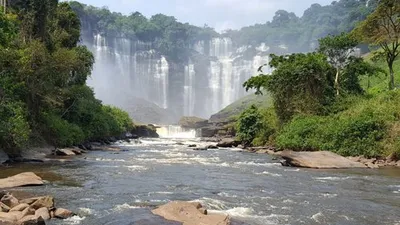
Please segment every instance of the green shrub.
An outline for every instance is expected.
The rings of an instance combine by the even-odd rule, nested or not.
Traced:
[[[133,126],[133,123],[128,113],[116,107],[106,105],[102,107],[103,111],[105,112],[115,120],[118,126],[118,131],[115,132],[118,132],[120,134],[131,130]]]
[[[19,149],[26,145],[31,131],[30,130],[26,115],[26,110],[22,102],[17,102],[9,103],[5,102],[1,102],[0,105],[0,148],[4,150],[7,154],[12,155],[18,155]]]
[[[262,127],[252,142],[253,146],[263,146],[266,144],[270,144],[270,145],[274,144],[274,139],[277,131],[279,127],[279,120],[275,112],[274,108],[267,108],[265,109],[261,109],[259,110],[261,114],[262,122]]]
[[[323,150],[332,151],[345,156],[354,156],[363,155],[368,157],[379,156],[381,153],[381,143],[386,131],[386,126],[384,121],[374,117],[365,113],[357,117],[335,116],[330,117],[312,116],[300,116],[295,118],[281,130],[277,138],[277,145],[281,148],[286,148],[301,151],[316,150]]]
[[[237,121],[236,128],[236,137],[246,145],[248,145],[252,142],[263,126],[262,123],[262,116],[258,109],[254,104],[247,109],[243,112],[242,112]]]
[[[46,123],[47,131],[47,140],[51,142],[54,146],[59,147],[65,147],[80,143],[85,140],[85,136],[83,131],[78,125],[70,123],[56,115],[47,113],[43,115],[45,119]]]

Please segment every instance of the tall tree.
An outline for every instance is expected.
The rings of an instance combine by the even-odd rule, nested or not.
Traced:
[[[335,84],[336,94],[339,95],[340,93],[340,75],[344,67],[349,64],[351,55],[354,51],[354,49],[358,43],[357,44],[357,40],[356,40],[345,33],[336,36],[330,35],[326,37],[319,40],[319,51],[327,56],[330,64],[336,68]]]
[[[389,85],[389,89],[394,89],[395,85],[394,76],[394,70],[393,66],[394,62],[400,53],[400,0],[381,0],[376,10],[364,21],[356,28],[355,33],[361,40],[366,42],[370,44],[379,46],[384,50],[376,53],[377,55],[383,57],[386,61],[389,68],[390,78]]]

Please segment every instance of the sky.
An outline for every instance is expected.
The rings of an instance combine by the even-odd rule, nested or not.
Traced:
[[[120,12],[124,14],[128,14],[137,11],[148,17],[158,13],[174,16],[181,22],[187,22],[194,25],[201,26],[205,24],[215,28],[218,32],[228,29],[238,29],[244,26],[252,25],[258,23],[264,23],[271,20],[277,10],[282,9],[295,13],[300,17],[304,11],[314,3],[318,3],[322,5],[329,5],[333,0],[77,0],[83,3],[93,5],[99,7],[107,6],[111,11]]]

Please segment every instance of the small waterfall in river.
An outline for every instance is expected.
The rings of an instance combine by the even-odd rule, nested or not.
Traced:
[[[194,129],[187,129],[183,128],[180,126],[173,125],[170,125],[166,126],[162,126],[158,128],[157,127],[157,132],[160,136],[162,138],[176,138],[189,139],[196,138],[196,130]]]

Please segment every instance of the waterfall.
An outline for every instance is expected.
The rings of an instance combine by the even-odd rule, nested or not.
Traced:
[[[169,64],[166,58],[150,48],[152,44],[139,41],[134,41],[123,38],[106,38],[96,33],[94,37],[93,47],[86,43],[92,50],[94,54],[96,62],[94,66],[93,75],[87,84],[93,87],[98,98],[99,98],[107,104],[115,104],[119,105],[129,103],[129,96],[141,98],[153,103],[162,108],[168,108],[168,96]]]
[[[88,85],[94,88],[96,96],[105,103],[115,105],[128,110],[132,103],[132,98],[139,98],[172,112],[178,117],[183,116],[195,116],[207,118],[247,94],[242,86],[244,82],[252,76],[257,75],[258,67],[269,62],[268,53],[269,47],[264,44],[257,46],[236,46],[230,38],[214,38],[210,40],[200,40],[190,47],[195,54],[189,57],[188,62],[173,62],[156,50],[151,42],[143,42],[138,40],[122,38],[107,37],[97,34],[84,36],[83,42],[93,52],[96,61],[91,78],[88,81]],[[143,107],[146,114],[150,114],[157,118],[156,112],[148,107]],[[269,68],[265,67],[264,72],[269,73]],[[131,114],[136,114],[134,110]]]
[[[162,126],[158,128],[157,127],[157,132],[161,138],[180,138],[185,139],[196,138],[196,130],[192,129],[185,129],[179,126],[171,125],[167,126]]]
[[[189,60],[189,64],[185,67],[185,72],[184,99],[184,115],[194,115],[195,99],[195,93],[194,91],[195,87],[194,78],[195,74],[194,65]]]

